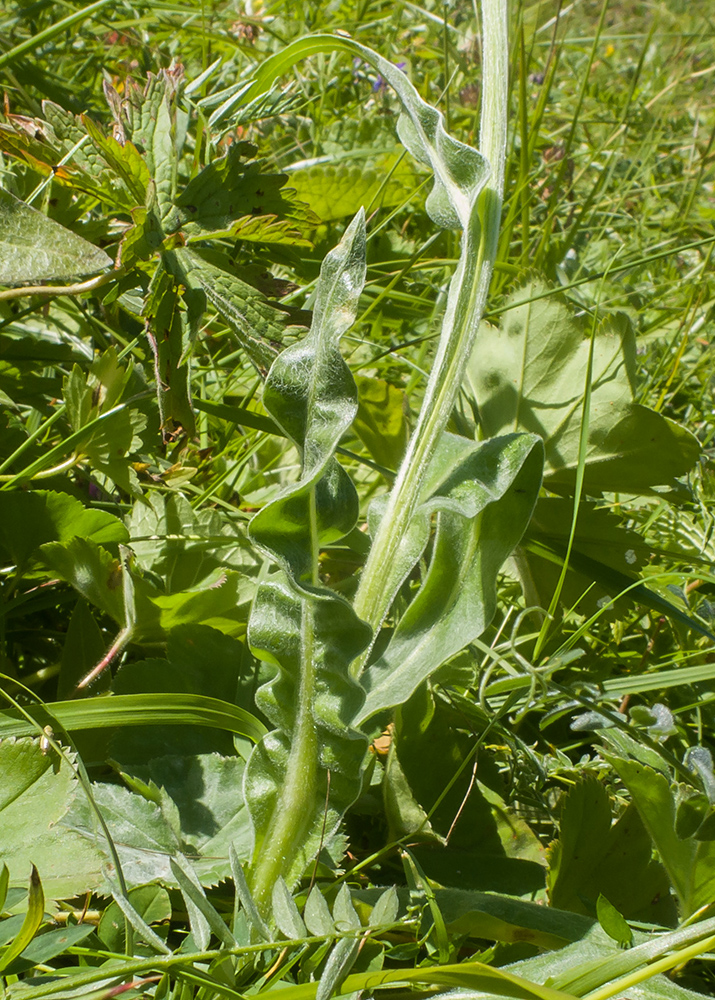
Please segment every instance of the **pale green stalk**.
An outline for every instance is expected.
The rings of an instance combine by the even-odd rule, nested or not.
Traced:
[[[426,471],[452,413],[465,373],[485,306],[497,249],[502,204],[506,147],[508,64],[507,12],[505,0],[483,0],[483,96],[480,131],[480,151],[490,165],[490,175],[471,212],[469,224],[463,232],[459,263],[452,280],[440,341],[416,428],[408,447],[369,555],[354,602],[355,612],[375,629],[379,628],[388,612],[393,595],[386,583],[385,567],[394,565],[400,545],[413,517]]]
[[[317,793],[319,758],[318,741],[314,719],[314,705],[317,670],[314,657],[314,623],[310,603],[304,599],[302,618],[302,644],[305,654],[301,671],[295,727],[291,739],[290,753],[280,793],[280,802],[274,811],[273,820],[264,840],[264,848],[256,861],[251,874],[251,887],[254,898],[260,911],[269,912],[273,886],[286,871],[286,859],[292,859],[296,844],[300,844],[312,819],[312,803]]]

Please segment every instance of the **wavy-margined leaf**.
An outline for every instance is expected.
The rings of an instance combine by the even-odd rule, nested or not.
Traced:
[[[573,483],[578,463],[582,413],[590,343],[583,325],[577,322],[566,304],[554,296],[542,297],[547,288],[540,279],[532,279],[512,293],[500,330],[484,324],[479,331],[467,378],[476,399],[483,428],[488,436],[523,429],[540,435],[546,444],[546,482],[557,487],[568,487]],[[693,434],[663,416],[635,402],[635,335],[626,316],[615,316],[606,321],[595,333],[588,437],[584,485],[585,490],[641,493],[660,483],[674,485],[675,478],[690,471],[701,449]]]
[[[317,559],[319,545],[337,539],[352,529],[358,514],[356,489],[333,455],[344,431],[349,427],[357,409],[356,386],[339,350],[339,339],[354,320],[365,273],[365,229],[362,211],[349,227],[339,245],[327,256],[320,271],[312,328],[305,340],[286,349],[274,362],[265,385],[264,404],[275,420],[302,450],[302,477],[255,516],[248,530],[254,541],[284,568],[285,574],[259,588],[249,623],[248,641],[255,655],[277,668],[274,677],[257,692],[257,703],[276,728],[254,750],[246,770],[245,795],[256,832],[250,884],[260,908],[270,905],[272,889],[280,876],[293,883],[359,792],[365,748],[364,736],[349,727],[362,701],[362,690],[349,678],[348,666],[367,646],[371,633],[342,598],[319,587]]]
[[[18,199],[7,191],[0,189],[0,284],[14,284],[51,279],[73,279],[97,273],[111,266],[113,262],[105,252]]]
[[[365,720],[379,710],[405,702],[412,692],[438,667],[484,631],[496,610],[496,577],[504,561],[521,538],[531,516],[541,482],[543,448],[537,436],[517,433],[478,444],[447,434],[430,470],[423,499],[415,514],[411,533],[404,536],[399,563],[389,569],[397,587],[423,555],[428,536],[430,516],[437,512],[437,529],[429,568],[420,589],[400,621],[383,655],[362,675],[367,697],[359,719]]]
[[[307,38],[298,40],[262,62],[256,71],[253,85],[242,97],[243,104],[268,90],[275,79],[302,59],[321,52],[343,51],[372,65],[398,94],[404,110],[398,121],[398,135],[403,144],[417,160],[430,166],[434,173],[434,185],[425,205],[429,215],[439,226],[470,228],[477,195],[486,181],[489,166],[478,151],[455,139],[445,131],[442,116],[439,111],[422,100],[417,91],[398,67],[368,48],[353,40],[333,35],[317,34]]]
[[[366,647],[372,634],[342,599],[329,593],[304,596],[284,577],[260,587],[249,624],[249,640],[253,653],[278,668],[275,677],[257,692],[257,704],[276,728],[257,745],[249,761],[243,788],[254,826],[255,844],[251,884],[259,905],[266,905],[269,891],[279,874],[292,884],[299,877],[325,837],[330,837],[345,811],[359,794],[366,741],[350,724],[360,708],[364,692],[349,677],[348,666]]]
[[[264,388],[263,401],[268,412],[303,452],[301,480],[282,491],[278,498],[253,517],[248,531],[252,539],[273,556],[295,580],[308,580],[313,571],[316,545],[330,544],[352,530],[358,517],[358,499],[354,485],[333,456],[343,434],[349,428],[357,412],[357,388],[339,349],[339,340],[354,321],[366,273],[364,213],[360,212],[349,226],[338,246],[325,257],[318,285],[311,329],[302,341],[285,349],[274,362]]]

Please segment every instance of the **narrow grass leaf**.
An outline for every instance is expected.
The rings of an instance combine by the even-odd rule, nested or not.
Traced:
[[[34,938],[42,923],[44,916],[44,894],[41,881],[37,869],[33,863],[30,878],[27,909],[20,930],[14,939],[0,955],[0,972],[6,969],[18,957]]]

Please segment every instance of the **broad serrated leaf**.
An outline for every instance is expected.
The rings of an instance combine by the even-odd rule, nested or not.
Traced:
[[[248,215],[258,217],[266,215],[276,218],[290,220],[294,231],[320,222],[305,206],[296,202],[291,191],[283,189],[287,179],[285,175],[264,173],[258,163],[245,163],[245,157],[251,158],[256,150],[247,143],[237,143],[229,147],[225,156],[217,159],[205,167],[183,190],[177,200],[181,228],[189,238],[205,236],[215,233],[230,231],[234,224]]]
[[[548,290],[541,280],[534,277],[511,294],[500,329],[483,324],[479,332],[466,379],[476,401],[484,434],[491,436],[521,429],[543,437],[546,452],[546,481],[551,487],[572,488],[578,464],[582,414],[590,345],[585,327],[575,320],[569,307],[557,296],[540,297]],[[620,314],[607,319],[595,332],[588,435],[584,481],[585,492],[612,491],[630,493],[646,493],[655,485],[672,485],[692,468],[700,453],[699,443],[689,431],[660,414],[635,402],[635,336],[628,318]]]
[[[11,885],[25,885],[31,863],[37,866],[46,895],[51,898],[70,897],[95,888],[101,883],[103,855],[77,836],[62,828],[61,821],[78,797],[83,798],[73,770],[64,758],[58,759],[54,752],[44,754],[38,738],[5,739],[0,742],[0,840],[3,858],[9,869]]]
[[[265,373],[277,356],[280,343],[286,331],[286,315],[269,302],[265,295],[237,276],[214,265],[199,253],[190,249],[180,249],[175,252],[187,283],[200,290],[209,302],[230,327],[248,357],[258,370]]]
[[[291,171],[288,182],[301,200],[308,204],[323,223],[354,215],[361,207],[366,211],[401,204],[409,199],[419,185],[419,181],[410,162],[400,162],[400,152],[379,152],[360,163],[317,164]],[[356,159],[356,151],[348,148],[346,153]]]
[[[0,492],[0,551],[4,559],[15,564],[20,573],[26,572],[28,563],[42,544],[53,541],[64,543],[76,537],[89,539],[98,544],[108,544],[128,541],[127,530],[119,519],[104,511],[85,507],[80,501],[68,494],[40,490],[31,492]]]
[[[503,563],[521,537],[529,521],[541,482],[542,448],[536,436],[516,434],[478,444],[446,434],[431,467],[420,506],[414,514],[412,530],[405,534],[398,561],[388,569],[394,592],[421,557],[427,541],[431,514],[437,513],[437,530],[428,570],[421,587],[399,623],[384,654],[362,675],[367,697],[359,719],[364,720],[384,708],[403,703],[431,673],[484,631],[496,610],[496,577]]]
[[[15,197],[7,191],[0,189],[0,284],[21,284],[26,282],[80,278],[103,271],[112,265],[112,259],[103,251]]]

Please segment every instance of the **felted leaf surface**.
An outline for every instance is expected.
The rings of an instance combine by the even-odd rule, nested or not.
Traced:
[[[318,545],[331,544],[352,530],[358,517],[358,499],[354,485],[333,456],[343,434],[350,426],[357,410],[357,393],[354,380],[339,351],[339,340],[354,321],[366,273],[364,216],[360,212],[346,231],[339,245],[324,258],[317,290],[311,330],[303,340],[285,349],[274,362],[265,384],[263,402],[272,417],[301,450],[303,466],[300,481],[288,487],[252,519],[249,529],[251,539],[273,555],[292,577],[299,581],[312,572],[313,544],[310,525],[314,522]]]
[[[285,578],[260,586],[249,624],[249,643],[254,655],[276,667],[274,676],[256,693],[257,705],[275,727],[255,748],[246,769],[245,794],[255,832],[254,865],[265,855],[267,842],[279,857],[284,850],[291,862],[281,872],[289,883],[297,880],[324,839],[333,833],[341,817],[358,795],[367,740],[350,725],[362,702],[363,692],[347,673],[350,662],[362,652],[370,639],[370,631],[356,616],[349,605],[334,595],[303,597]],[[284,830],[282,820],[286,800],[298,797],[303,806],[300,824]]]
[[[558,908],[593,916],[599,895],[603,894],[626,918],[662,924],[672,923],[674,915],[666,872],[652,857],[652,842],[632,802],[613,824],[608,792],[597,779],[586,778],[570,790],[563,803],[559,825],[560,837],[549,847],[549,870],[547,879],[551,903]]]
[[[399,622],[383,655],[362,675],[367,694],[360,719],[365,720],[379,710],[405,702],[420,683],[450,657],[480,635],[489,624],[496,608],[496,577],[504,561],[521,538],[531,515],[541,482],[542,452],[540,441],[533,435],[510,435],[477,444],[446,433],[431,466],[421,501],[394,565],[385,570],[399,584],[420,558],[428,540],[430,516],[437,511],[437,529],[429,568],[418,593]]]
[[[548,289],[535,277],[513,292],[499,330],[484,323],[479,331],[466,380],[476,400],[483,429],[488,436],[521,429],[540,435],[546,448],[546,477],[549,487],[572,486],[578,461],[579,442],[589,351],[588,331],[573,316],[568,306],[555,295],[529,302]],[[595,333],[588,437],[584,486],[586,491],[646,492],[656,485],[673,485],[676,478],[687,473],[697,460],[701,448],[693,435],[681,426],[635,402],[635,337],[628,319],[620,314],[605,321]]]
[[[113,261],[106,253],[5,191],[0,189],[0,284],[17,284],[55,279],[69,280],[94,274],[110,267]]]
[[[349,664],[369,643],[370,631],[341,597],[317,586],[316,546],[338,539],[353,528],[358,514],[356,488],[332,455],[357,409],[355,384],[339,350],[339,338],[353,323],[365,275],[365,231],[363,214],[359,212],[338,246],[326,256],[321,269],[311,329],[305,340],[284,350],[273,364],[265,386],[264,404],[273,418],[302,451],[301,478],[255,515],[248,530],[253,540],[285,569],[275,580],[259,586],[249,623],[248,640],[253,653],[272,667],[273,677],[257,691],[256,702],[275,727],[255,749],[246,770],[245,793],[255,832],[252,884],[260,907],[270,906],[272,888],[281,876],[293,884],[359,792],[366,739],[349,725],[362,700],[362,691],[348,674]]]
[[[53,751],[43,755],[38,739],[28,737],[19,739],[4,739],[0,743],[0,857],[9,868],[11,885],[26,886],[31,863],[37,866],[46,896],[54,899],[69,897],[94,889],[102,882],[103,855],[80,837],[63,830],[59,824],[78,796],[83,797],[72,768]]]

